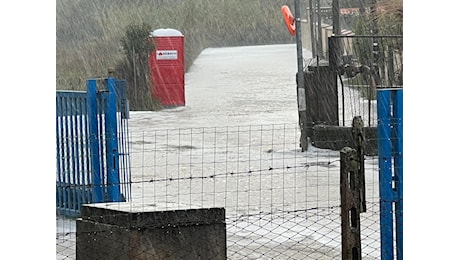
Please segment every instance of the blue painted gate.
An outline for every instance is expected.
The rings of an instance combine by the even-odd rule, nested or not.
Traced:
[[[126,93],[126,81],[113,78],[87,80],[87,91],[56,91],[56,206],[57,214],[72,217],[79,216],[81,204],[104,202],[117,202],[129,200],[131,195],[131,181],[128,133],[129,106]]]

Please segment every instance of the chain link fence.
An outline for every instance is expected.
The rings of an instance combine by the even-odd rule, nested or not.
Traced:
[[[298,144],[300,133],[297,125],[273,125],[155,130],[146,132],[130,132],[130,140],[132,176],[131,182],[132,197],[130,201],[109,206],[120,210],[118,214],[128,218],[130,213],[125,213],[124,208],[128,208],[130,212],[165,211],[180,213],[191,209],[225,208],[225,259],[341,259],[340,178],[340,151],[314,148],[311,144],[306,152],[302,152]],[[365,163],[367,212],[361,214],[361,238],[363,259],[380,259],[378,171],[378,159],[373,156],[366,156]],[[103,239],[114,242],[100,244],[109,247],[120,248],[114,227],[101,225],[96,228],[79,231],[75,220],[57,216],[56,247],[57,259],[76,259],[78,236],[94,237],[102,241],[98,234],[106,234]],[[188,238],[184,229],[172,219],[160,229],[164,231],[168,240],[175,236],[176,250],[187,249],[180,243]],[[131,259],[148,259],[157,253],[150,251],[143,246],[142,253]],[[203,224],[201,220],[190,218],[186,226]],[[85,259],[84,250],[79,252],[81,259]],[[208,238],[214,241],[213,232]],[[141,228],[149,230],[148,225]]]

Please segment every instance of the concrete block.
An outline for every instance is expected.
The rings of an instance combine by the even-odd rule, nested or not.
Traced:
[[[112,259],[125,260],[134,259],[226,259],[226,236],[225,213],[224,208],[191,209],[185,210],[150,211],[141,212],[123,207],[100,203],[83,205],[81,211],[81,218],[77,219],[76,225],[77,235],[77,260]]]

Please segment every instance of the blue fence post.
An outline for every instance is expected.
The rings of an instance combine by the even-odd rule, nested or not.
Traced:
[[[131,189],[131,176],[129,167],[129,145],[128,138],[129,140],[128,131],[129,107],[129,101],[127,98],[127,89],[126,80],[116,80],[117,106],[117,111],[121,114],[117,119],[118,134],[119,167],[120,177],[122,184],[120,185],[121,191],[120,191],[123,196],[121,200],[126,201],[130,199]]]
[[[107,159],[107,185],[108,201],[117,202],[121,201],[120,187],[119,166],[118,136],[117,133],[117,107],[116,84],[115,78],[109,77],[106,81],[108,91],[108,95],[106,99],[106,109],[105,113],[106,121],[106,126],[105,128],[106,132],[107,154],[106,161]]]
[[[398,89],[393,91],[392,102],[393,100],[393,149],[394,165],[395,187],[396,196],[395,201],[396,234],[396,239],[397,259],[403,260],[403,89]]]
[[[72,194],[71,183],[72,171],[71,167],[72,163],[71,157],[70,142],[71,138],[70,133],[71,127],[69,126],[69,122],[68,118],[70,114],[69,101],[69,97],[66,97],[62,100],[64,101],[63,105],[64,125],[64,135],[63,135],[65,142],[64,141],[66,164],[64,173],[65,185],[65,191],[66,195],[65,200],[65,205],[67,210],[72,209],[72,198],[73,200]]]
[[[377,89],[378,139],[379,171],[380,211],[381,249],[381,260],[394,259],[395,246],[397,259],[403,259],[403,119],[402,114],[403,98],[402,89]],[[396,243],[393,241],[396,236]]]
[[[57,94],[56,97],[56,152],[57,166],[56,164],[57,170],[57,185],[56,189],[57,197],[57,204],[58,208],[63,208],[65,201],[65,191],[63,187],[64,179],[65,181],[64,174],[65,171],[63,169],[64,165],[62,159],[65,155],[63,145],[64,147],[63,140],[63,123],[62,100],[63,98]]]
[[[394,259],[393,238],[393,223],[392,204],[393,198],[392,165],[391,116],[391,92],[387,89],[377,89],[377,106],[378,124],[377,128],[378,136],[379,185],[380,205],[380,220],[381,254],[381,260]]]
[[[92,196],[92,202],[95,203],[104,201],[104,197],[103,193],[101,176],[100,169],[100,157],[98,137],[98,122],[97,99],[97,83],[95,79],[90,79],[92,80],[87,80],[87,107],[88,127],[90,148],[90,152],[92,188],[93,189]]]

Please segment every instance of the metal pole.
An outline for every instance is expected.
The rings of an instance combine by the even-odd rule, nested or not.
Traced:
[[[320,0],[317,0],[317,9],[316,7],[317,13],[317,24],[318,22],[317,29],[317,50],[317,54],[321,59],[323,56],[322,35],[322,30],[321,26],[322,24],[321,19]]]
[[[391,120],[391,91],[387,89],[379,89],[377,92],[377,102],[378,124],[377,128],[378,134],[379,187],[380,207],[380,226],[381,248],[381,260],[393,260],[394,258],[393,235],[393,196],[392,163]]]
[[[303,66],[303,54],[301,38],[301,24],[300,19],[301,21],[300,14],[300,0],[295,0],[295,24],[296,32],[297,62],[298,72],[297,76],[298,82],[298,87],[304,88]],[[304,111],[306,110],[305,103],[305,99],[303,99],[303,104],[299,103],[299,111]]]
[[[56,164],[57,180],[56,191],[58,194],[56,203],[58,208],[60,208],[64,206],[63,195],[65,199],[65,190],[63,186],[63,181],[65,178],[64,174],[65,172],[64,168],[65,162],[63,161],[61,165],[62,157],[63,159],[65,154],[64,149],[64,141],[65,139],[63,135],[63,118],[65,117],[62,111],[62,106],[64,98],[58,95],[58,92],[56,95],[56,156],[57,166]]]
[[[333,0],[332,5],[332,10],[333,30],[333,36],[337,36],[341,35],[340,18],[340,11],[339,0]],[[341,39],[337,38],[337,40],[334,45],[334,49],[331,50],[331,46],[329,46],[330,49],[329,52],[336,56],[335,57],[338,65],[342,63],[338,60],[341,58],[343,52],[342,49],[342,44]]]
[[[301,37],[301,25],[300,4],[300,0],[295,0],[295,28],[296,36],[297,58],[297,63],[298,67],[297,76],[297,96],[298,100],[299,122],[301,132],[300,143],[302,151],[306,151],[308,144],[307,140],[306,127],[306,96],[304,76],[303,69],[303,51]]]
[[[135,55],[134,44],[132,47],[132,54],[133,70],[133,74],[134,90],[134,98],[136,103],[138,103],[137,91],[137,87],[136,76],[137,76],[136,69]]]
[[[337,66],[342,63],[340,59],[341,59],[343,53],[342,48],[342,38],[335,38],[333,46],[329,46],[329,55],[333,55],[333,59],[335,60],[334,69],[336,71],[335,75],[339,77],[341,83],[342,89],[342,110],[343,126],[345,126],[345,116],[344,95],[344,91],[343,82]],[[340,12],[339,0],[332,0],[332,4],[333,36],[337,36],[341,35],[340,20],[339,18]]]
[[[396,193],[395,210],[396,232],[396,251],[397,259],[402,260],[403,258],[403,89],[392,90],[393,112],[393,142],[394,170],[395,185]]]
[[[317,55],[316,46],[316,39],[314,29],[314,19],[315,21],[314,14],[314,10],[312,0],[309,0],[309,11],[310,29],[310,40],[312,55],[312,57],[315,57]]]
[[[110,77],[106,82],[108,91],[108,95],[106,101],[106,112],[105,116],[106,124],[105,128],[106,132],[107,151],[106,165],[107,163],[107,188],[108,200],[112,202],[117,202],[121,201],[120,190],[119,163],[119,159],[117,125],[117,100],[115,87],[115,79]]]
[[[402,106],[403,98],[402,89],[377,89],[378,132],[379,175],[380,207],[381,250],[381,260],[394,259],[396,247],[396,258],[402,260],[403,258],[403,160],[403,140],[402,135],[403,127]]]
[[[333,29],[333,34],[336,35],[341,35],[340,21],[339,19],[340,11],[339,0],[333,0],[332,3],[332,11]]]
[[[87,80],[87,101],[89,137],[91,160],[91,181],[93,190],[92,197],[92,202],[95,203],[99,202],[103,202],[104,199],[102,187],[102,180],[100,172],[100,168],[99,145],[98,125],[97,106],[97,84],[95,79]]]

